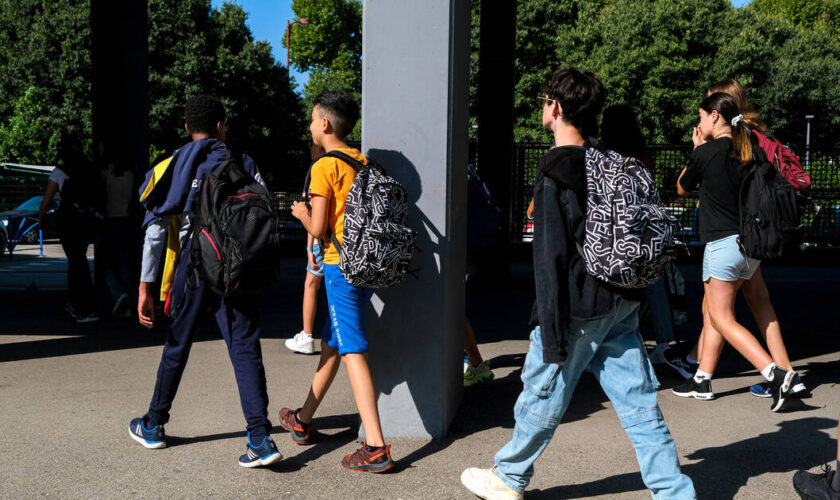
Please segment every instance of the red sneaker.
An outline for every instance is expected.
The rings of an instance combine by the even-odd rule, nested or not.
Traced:
[[[289,408],[282,408],[279,413],[279,423],[282,428],[290,433],[292,441],[299,445],[307,445],[311,444],[311,439],[310,435],[313,427],[311,423],[307,424],[300,423],[296,417],[297,413],[300,409],[292,410]]]
[[[382,448],[372,452],[368,451],[364,442],[362,447],[354,453],[346,456],[341,461],[341,465],[344,469],[355,471],[368,471],[374,473],[379,473],[384,472],[390,469],[395,465],[390,456],[390,445],[386,445]]]

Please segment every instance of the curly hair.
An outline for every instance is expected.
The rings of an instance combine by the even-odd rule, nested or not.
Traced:
[[[360,111],[359,106],[353,96],[346,92],[336,91],[329,91],[321,94],[316,97],[313,102],[313,108],[318,107],[320,116],[326,116],[330,123],[337,137],[344,139],[352,130],[360,116]]]
[[[224,122],[226,118],[226,114],[224,106],[219,98],[209,95],[198,95],[190,98],[187,103],[185,109],[185,121],[190,133],[213,133],[216,129],[217,123]]]

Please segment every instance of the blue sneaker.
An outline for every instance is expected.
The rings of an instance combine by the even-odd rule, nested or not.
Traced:
[[[762,398],[772,398],[771,383],[766,381],[761,383],[753,385],[750,388],[751,395]],[[807,393],[807,388],[798,375],[790,392],[791,397],[801,397]]]
[[[248,437],[248,443],[246,447],[246,453],[239,458],[239,466],[250,468],[269,465],[275,463],[283,458],[272,438],[269,435],[264,438],[259,446],[254,446],[251,442],[249,432]]]
[[[129,432],[132,438],[146,448],[155,449],[164,448],[166,445],[164,429],[162,425],[158,425],[150,429],[146,429],[143,423],[143,417],[132,419],[129,426]]]

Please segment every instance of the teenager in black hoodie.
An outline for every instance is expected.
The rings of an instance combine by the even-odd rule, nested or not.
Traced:
[[[512,440],[495,455],[495,466],[490,469],[467,468],[461,475],[462,484],[481,498],[520,499],[533,474],[533,464],[549,443],[568,406],[573,391],[584,370],[594,373],[611,401],[635,448],[643,479],[655,498],[685,499],[697,498],[691,480],[681,473],[675,446],[657,404],[657,382],[638,331],[638,302],[587,274],[581,252],[585,231],[587,185],[585,163],[587,143],[583,133],[593,131],[604,100],[604,86],[594,75],[574,69],[556,71],[546,86],[542,104],[542,125],[553,132],[555,145],[540,161],[534,188],[534,262],[536,291],[535,318],[538,324],[531,333],[531,343],[522,372],[523,388],[514,409],[516,423]]]

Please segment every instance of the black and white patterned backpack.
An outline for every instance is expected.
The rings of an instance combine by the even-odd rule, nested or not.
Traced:
[[[678,221],[668,213],[663,206],[651,175],[640,161],[634,158],[622,156],[612,151],[603,152],[590,147],[586,153],[587,196],[586,231],[582,252],[588,273],[610,284],[625,288],[641,288],[655,283],[663,274],[665,264],[674,259],[674,235]]]
[[[386,175],[384,168],[370,158],[367,165],[339,151],[330,151],[324,155],[339,159],[358,171],[348,194],[345,206],[342,244],[338,243],[335,235],[330,235],[332,243],[339,248],[340,258],[339,269],[350,284],[360,287],[373,288],[385,288],[399,283],[408,271],[412,260],[415,246],[416,232],[406,225],[408,198],[406,190],[394,179]]]

